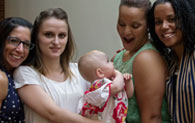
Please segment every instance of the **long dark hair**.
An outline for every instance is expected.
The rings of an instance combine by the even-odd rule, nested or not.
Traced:
[[[20,26],[29,28],[29,30],[32,30],[32,24],[28,21],[22,18],[18,17],[10,17],[6,18],[0,22],[0,65],[4,64],[5,60],[3,53],[4,54],[5,43],[7,39],[7,38],[14,29]],[[25,60],[23,63],[26,62]]]
[[[174,10],[175,14],[177,28],[180,28],[183,34],[184,43],[185,51],[189,52],[190,53],[194,51],[195,47],[195,8],[193,8],[195,4],[195,2],[188,0],[157,0],[153,5],[153,6],[150,12],[149,13],[149,30],[154,44],[161,53],[162,54],[163,54],[168,61],[171,61],[172,57],[176,56],[175,55],[175,53],[169,48],[164,45],[158,37],[155,31],[155,26],[154,11],[155,7],[160,4],[165,3],[167,2],[171,4]]]

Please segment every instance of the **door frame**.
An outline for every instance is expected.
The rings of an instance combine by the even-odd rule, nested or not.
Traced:
[[[0,0],[0,21],[2,21],[4,19],[5,15],[4,16],[5,12],[5,8],[4,5],[5,7],[5,2],[4,1],[6,0]]]

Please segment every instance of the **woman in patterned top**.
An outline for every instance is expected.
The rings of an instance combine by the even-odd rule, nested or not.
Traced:
[[[25,20],[21,18],[14,17],[12,18],[7,18],[2,21],[0,25],[0,121],[3,122],[20,123],[24,122],[24,114],[23,107],[17,92],[15,88],[15,85],[13,81],[12,74],[13,70],[21,64],[27,57],[31,48],[33,48],[30,39],[32,24],[26,20]]]
[[[157,47],[165,57],[169,65],[169,75],[167,79],[166,86],[166,95],[168,103],[169,111],[172,119],[174,123],[195,123],[195,81],[195,16],[194,1],[186,0],[157,0],[154,4],[150,14],[150,29],[151,35],[154,40],[154,42]]]

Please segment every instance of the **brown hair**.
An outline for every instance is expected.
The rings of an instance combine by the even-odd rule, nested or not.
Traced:
[[[146,17],[148,15],[149,11],[150,10],[152,5],[150,0],[121,0],[119,7],[125,5],[123,6],[133,7],[140,8],[144,8],[146,11]]]
[[[71,79],[73,74],[70,69],[69,64],[73,57],[75,50],[75,43],[73,37],[68,21],[68,16],[66,12],[63,9],[59,8],[52,8],[41,12],[37,17],[35,20],[31,38],[32,41],[35,45],[34,51],[30,52],[29,58],[31,57],[33,58],[31,64],[32,65],[37,69],[40,73],[45,74],[47,73],[47,70],[43,62],[41,55],[42,55],[40,49],[38,41],[38,35],[40,28],[41,25],[44,21],[45,20],[52,17],[62,20],[63,20],[67,23],[68,27],[68,39],[66,47],[64,51],[60,57],[60,62],[61,66],[67,77],[67,78],[70,77]]]

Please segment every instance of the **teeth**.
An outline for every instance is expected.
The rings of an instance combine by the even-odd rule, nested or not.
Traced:
[[[165,38],[169,38],[173,36],[173,34],[167,34],[163,35]]]
[[[11,56],[14,57],[16,59],[20,59],[22,57],[13,55]]]

